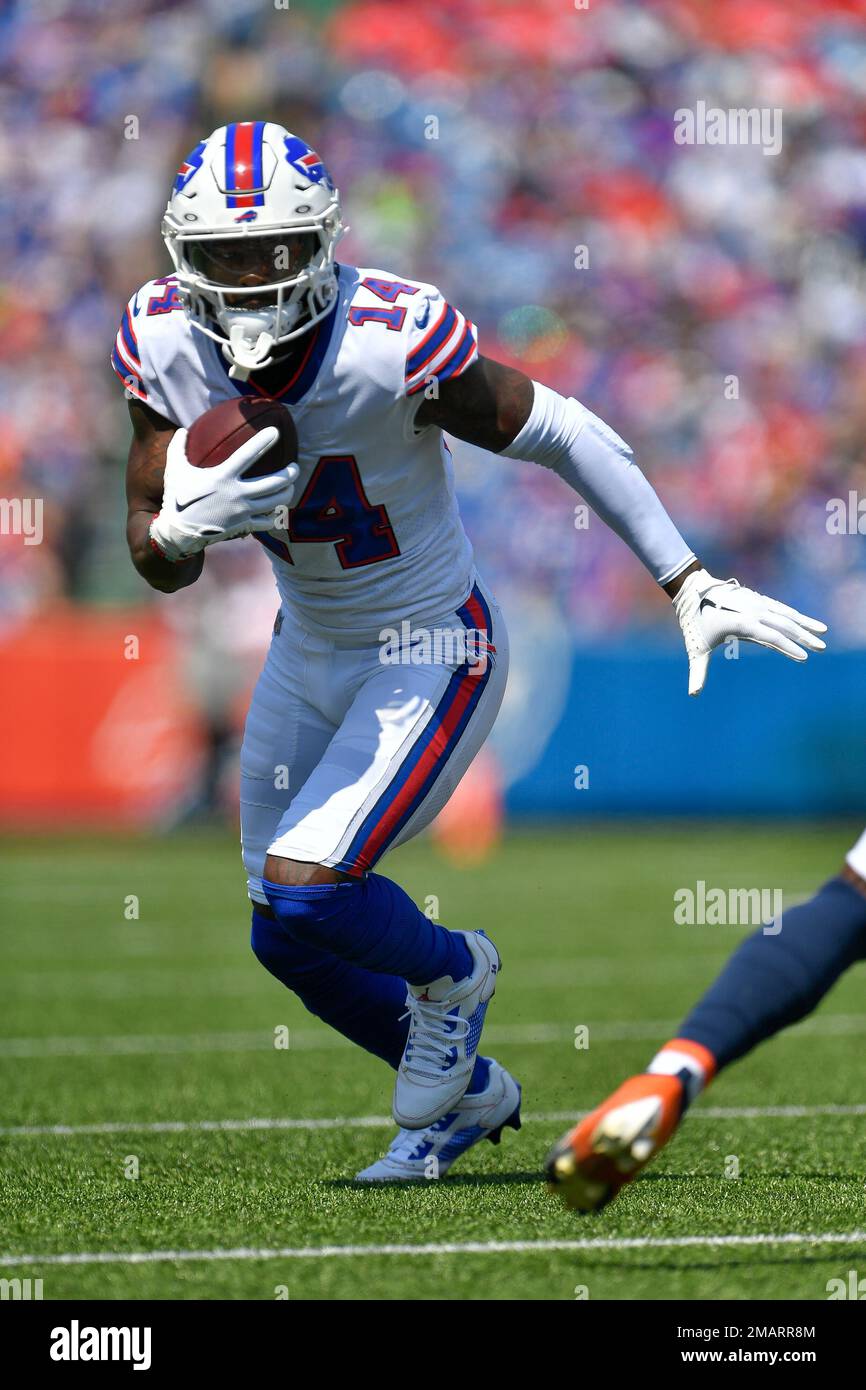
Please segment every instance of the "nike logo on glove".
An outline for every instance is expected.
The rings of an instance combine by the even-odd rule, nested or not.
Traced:
[[[193,504],[213,495],[214,495],[213,490],[207,493],[189,500],[183,503],[177,500],[175,504],[177,512],[180,512],[186,509]]]
[[[727,611],[735,613],[739,611],[724,605],[720,605],[711,599],[704,596],[701,601],[699,607],[699,612],[703,611],[705,606],[713,607],[720,611]]]

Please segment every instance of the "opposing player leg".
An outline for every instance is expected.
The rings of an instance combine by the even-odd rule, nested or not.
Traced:
[[[866,957],[866,836],[864,832],[838,876],[827,882],[811,900],[786,911],[779,934],[754,933],[739,946],[722,972],[684,1022],[677,1036],[655,1055],[646,1072],[629,1079],[558,1142],[547,1158],[548,1177],[567,1205],[583,1212],[601,1209],[640,1172],[671,1137],[689,1105],[719,1070],[746,1054],[763,1041],[810,1013],[847,968]]]
[[[465,659],[458,643],[416,665],[407,649],[406,663],[382,664],[378,650],[334,656],[344,675],[357,662],[353,700],[326,751],[281,820],[266,860],[262,888],[279,926],[297,940],[351,965],[401,981],[407,1032],[395,1086],[394,1117],[405,1128],[424,1129],[457,1105],[470,1083],[487,1004],[495,989],[499,955],[483,933],[450,932],[426,917],[396,883],[371,871],[387,849],[422,829],[442,808],[491,728],[504,692],[507,662],[504,627],[486,596],[478,588],[452,620],[456,627],[481,633],[483,651]]]

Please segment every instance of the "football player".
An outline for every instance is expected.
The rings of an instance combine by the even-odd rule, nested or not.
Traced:
[[[753,1050],[758,1044],[811,1013],[847,968],[866,957],[866,830],[845,858],[841,871],[806,902],[785,911],[782,931],[767,934],[762,928],[743,941],[676,1034],[652,1059],[646,1072],[631,1077],[559,1141],[548,1155],[546,1169],[553,1187],[569,1207],[581,1212],[600,1211],[632,1180],[673,1136],[688,1107],[721,1069]]]
[[[481,932],[450,931],[423,914],[396,883],[374,871],[385,852],[423,830],[445,804],[493,725],[505,688],[509,649],[502,615],[475,568],[457,508],[446,432],[489,450],[557,471],[627,543],[673,600],[689,656],[689,691],[701,689],[711,649],[732,634],[801,660],[822,647],[822,623],[703,570],[619,437],[580,403],[478,353],[475,326],[431,284],[335,261],[342,226],[340,197],[318,153],[278,124],[256,120],[223,126],[193,148],[177,175],[161,228],[175,272],[141,287],[124,311],[111,360],[127,389],[133,428],[128,470],[128,542],[134,566],[153,588],[169,593],[196,582],[208,545],[252,535],[272,562],[281,602],[271,646],[249,709],[241,758],[242,849],[252,903],[252,949],[263,964],[325,1022],[396,1070],[392,1112],[400,1131],[386,1156],[359,1176],[401,1180],[442,1172],[471,1145],[519,1123],[520,1087],[504,1069],[477,1049],[500,966],[496,945]],[[238,394],[272,398],[290,408],[300,439],[297,461],[261,479],[242,476],[277,437],[267,427],[207,474],[189,464],[184,450],[188,427],[207,409]]]

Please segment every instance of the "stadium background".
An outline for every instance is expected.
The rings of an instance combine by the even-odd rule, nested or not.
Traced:
[[[129,566],[123,539],[123,468],[129,428],[122,393],[106,362],[122,303],[143,280],[169,270],[157,225],[175,167],[201,135],[227,119],[269,116],[298,131],[321,151],[341,189],[350,228],[341,257],[436,282],[479,326],[482,349],[583,400],[622,432],[706,565],[795,604],[831,623],[832,650],[803,669],[757,651],[715,660],[701,700],[687,701],[684,657],[668,605],[623,546],[596,521],[576,530],[573,496],[543,471],[456,447],[462,509],[483,573],[501,600],[514,636],[515,662],[508,705],[466,803],[475,826],[503,790],[512,815],[859,813],[866,766],[862,713],[866,674],[866,547],[862,536],[827,532],[827,501],[866,493],[866,17],[861,0],[659,0],[658,4],[571,0],[301,3],[283,9],[254,0],[54,0],[38,7],[12,2],[0,13],[0,235],[5,281],[0,302],[0,495],[44,499],[44,543],[0,536],[0,666],[6,739],[0,778],[0,816],[5,824],[173,824],[219,803],[230,811],[237,725],[274,616],[268,565],[252,543],[215,548],[203,583],[172,599],[150,593]],[[703,98],[709,105],[782,108],[783,150],[676,145],[672,113]],[[586,767],[589,786],[575,789],[576,767]]]

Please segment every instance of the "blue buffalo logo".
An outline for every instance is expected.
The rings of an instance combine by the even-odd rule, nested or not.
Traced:
[[[301,139],[295,136],[286,136],[285,141],[285,157],[292,167],[305,178],[312,182],[324,184],[328,189],[333,191],[334,183],[319,155]]]
[[[203,161],[203,155],[206,142],[202,141],[188,155],[179,168],[174,185],[174,193],[182,192],[195,174],[201,168]]]

